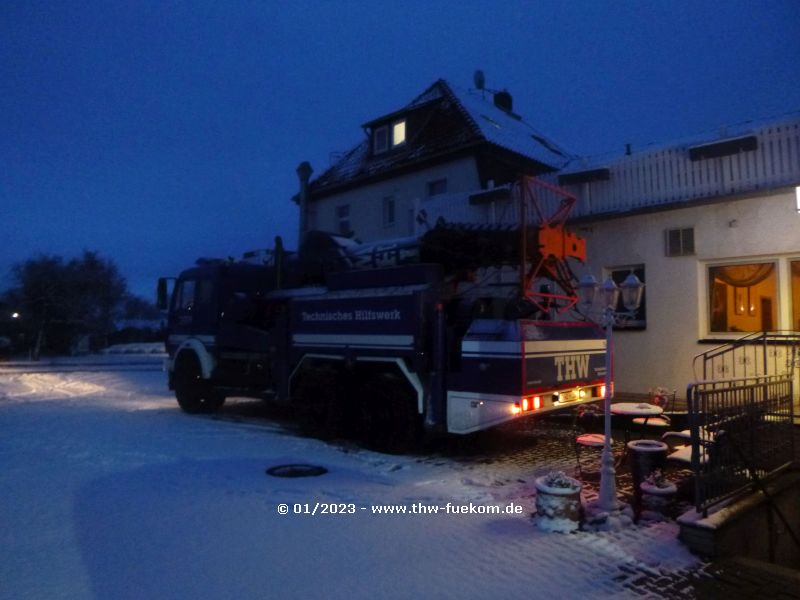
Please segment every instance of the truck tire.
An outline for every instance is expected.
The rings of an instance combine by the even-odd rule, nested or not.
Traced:
[[[203,380],[199,362],[194,355],[179,355],[175,368],[174,377],[174,388],[177,401],[181,409],[189,414],[211,413],[217,411],[225,402],[225,396],[212,389],[208,381]]]
[[[372,375],[363,383],[359,394],[361,411],[362,439],[367,446],[381,452],[393,454],[406,453],[418,447],[422,436],[421,418],[417,410],[416,399],[408,390],[408,386],[397,376],[386,373]]]
[[[325,366],[306,370],[298,380],[292,396],[296,414],[299,425],[311,435],[324,438],[336,438],[344,433],[344,413],[343,404],[339,395],[339,380],[337,370]]]

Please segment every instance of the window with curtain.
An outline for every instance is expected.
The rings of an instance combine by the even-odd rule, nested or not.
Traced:
[[[711,332],[749,332],[774,330],[777,318],[777,289],[775,264],[770,262],[730,265],[709,267],[709,320]]]

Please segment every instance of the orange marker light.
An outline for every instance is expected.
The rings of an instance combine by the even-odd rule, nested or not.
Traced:
[[[518,403],[512,404],[511,411],[513,415],[517,415],[521,413],[522,409]]]
[[[542,400],[541,396],[534,396],[533,399],[533,406],[534,410],[538,410],[541,408],[542,404]]]
[[[522,411],[526,411],[530,410],[530,399],[528,398],[523,398],[522,401]]]

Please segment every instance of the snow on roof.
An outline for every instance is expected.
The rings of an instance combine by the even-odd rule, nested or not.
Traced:
[[[560,174],[567,174],[602,168],[608,168],[633,156],[651,155],[670,150],[681,149],[721,143],[752,135],[759,136],[769,132],[775,128],[800,123],[800,111],[795,111],[780,116],[755,119],[723,126],[670,140],[651,143],[638,147],[633,147],[630,154],[624,149],[591,156],[572,156],[570,161],[564,165]]]
[[[545,136],[520,117],[499,108],[494,104],[493,93],[485,90],[463,89],[450,85],[443,81],[484,138],[495,145],[528,157],[556,169],[563,167],[573,156]]]
[[[412,133],[408,144],[402,149],[375,155],[370,152],[370,140],[366,139],[346,153],[333,165],[312,181],[312,189],[316,191],[350,183],[357,180],[393,170],[415,162],[434,157],[445,156],[450,152],[468,145],[488,143],[554,170],[560,169],[573,157],[520,117],[495,105],[493,92],[458,88],[440,79],[402,108],[367,122],[363,126],[368,129],[374,126],[438,103],[444,107],[450,107],[466,121],[462,128],[448,128],[446,135],[425,133],[424,142],[413,139],[416,133]]]

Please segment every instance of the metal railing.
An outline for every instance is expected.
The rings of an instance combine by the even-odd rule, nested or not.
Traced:
[[[623,156],[610,157],[606,160],[587,158],[585,162],[566,170],[570,171],[600,168],[608,170],[608,177],[587,183],[561,184],[561,188],[578,199],[573,216],[587,218],[653,209],[660,206],[688,205],[695,201],[793,187],[800,177],[800,163],[796,160],[800,151],[800,118],[793,116],[778,121],[745,127],[739,133],[754,136],[758,139],[757,149],[724,156],[693,161],[689,148],[701,141],[714,142],[713,136],[703,136],[703,140],[677,142]],[[440,217],[452,222],[497,223],[517,223],[516,206],[507,199],[470,204],[469,193],[440,194],[416,202],[415,215],[423,209],[431,225]],[[558,185],[560,172],[540,176],[541,180]],[[542,192],[540,201],[546,204],[554,200]]]
[[[697,510],[707,514],[708,508],[726,499],[752,489],[752,487],[782,471],[793,463],[795,455],[793,429],[793,378],[785,374],[780,376],[771,375],[692,383],[687,387],[687,404],[692,446],[692,469],[695,475],[695,501]]]
[[[790,375],[800,369],[800,331],[763,331],[750,334],[702,353],[695,356],[693,362],[693,371],[695,380],[712,381],[773,375]]]
[[[604,161],[590,160],[590,168],[606,167],[609,172],[607,179],[590,183],[563,186],[580,199],[574,216],[586,216],[634,211],[660,205],[690,202],[698,199],[740,194],[794,185],[800,173],[800,163],[795,159],[800,145],[800,125],[795,117],[747,129],[747,134],[758,138],[758,147],[753,150],[715,158],[692,160],[690,148],[698,142],[680,142]]]

